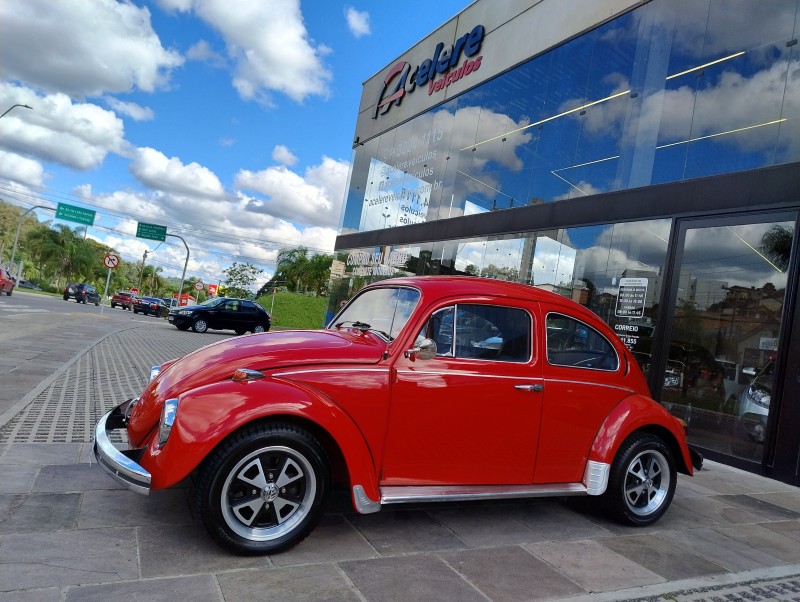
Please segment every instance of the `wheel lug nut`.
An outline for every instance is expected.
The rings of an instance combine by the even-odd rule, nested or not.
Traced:
[[[282,494],[285,494],[286,493],[286,489],[284,488],[282,488],[281,491]]]

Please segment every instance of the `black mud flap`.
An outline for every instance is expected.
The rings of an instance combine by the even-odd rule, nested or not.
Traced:
[[[700,471],[702,467],[704,459],[701,453],[697,451],[697,450],[690,446],[689,451],[692,464],[695,470]]]

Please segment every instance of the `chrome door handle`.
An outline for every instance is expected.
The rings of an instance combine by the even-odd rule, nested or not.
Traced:
[[[543,384],[529,384],[527,385],[515,385],[515,389],[534,392],[543,392],[544,388]]]

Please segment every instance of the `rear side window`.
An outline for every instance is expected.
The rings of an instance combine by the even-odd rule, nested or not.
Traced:
[[[438,356],[513,362],[528,362],[531,356],[531,318],[527,312],[518,308],[472,304],[460,304],[443,308],[433,313],[419,336],[433,339],[436,343]]]
[[[609,341],[595,329],[581,321],[562,314],[549,313],[546,320],[547,338],[547,360],[551,365],[575,367],[589,369],[613,371],[617,370],[619,366],[619,359],[615,350]]]

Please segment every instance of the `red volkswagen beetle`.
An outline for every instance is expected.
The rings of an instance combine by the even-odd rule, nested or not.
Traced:
[[[99,463],[116,479],[140,494],[172,486],[195,472],[196,509],[211,537],[231,552],[265,555],[283,550],[306,538],[320,517],[333,484],[347,485],[358,513],[374,513],[384,505],[410,502],[569,495],[593,495],[613,517],[631,525],[648,525],[661,518],[672,501],[678,473],[692,474],[693,466],[682,423],[649,397],[647,385],[631,353],[596,315],[563,297],[524,285],[469,277],[414,277],[384,280],[361,289],[324,330],[272,332],[225,340],[153,369],[151,381],[139,397],[122,403],[97,423],[94,450]],[[109,432],[126,428],[130,449],[120,452],[110,443]]]

